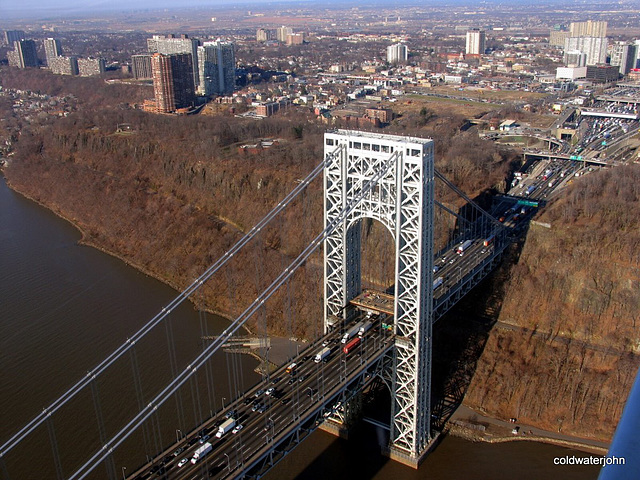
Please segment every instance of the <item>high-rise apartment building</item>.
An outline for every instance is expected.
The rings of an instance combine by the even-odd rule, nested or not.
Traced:
[[[304,34],[302,33],[292,33],[288,35],[287,34],[286,43],[288,45],[302,45],[304,42]]]
[[[256,32],[256,40],[259,42],[264,42],[275,39],[275,33],[273,30],[269,29],[259,28]]]
[[[235,52],[233,43],[217,40],[213,42],[206,42],[201,46],[198,47],[198,54],[199,76],[201,80],[198,89],[200,93],[207,96],[216,95],[231,94],[235,88]]]
[[[4,40],[5,44],[10,46],[14,44],[14,42],[26,39],[25,31],[19,30],[9,30],[4,32]]]
[[[188,53],[170,54],[164,54],[156,53],[151,57],[154,91],[157,111],[163,113],[173,112],[178,109],[192,106],[195,102],[195,90],[193,78],[193,74],[192,55]]]
[[[151,39],[147,39],[148,52],[151,54],[155,53],[168,54],[178,54],[182,53],[191,54],[192,58],[193,78],[195,85],[199,85],[199,77],[197,53],[197,49],[200,44],[199,40],[187,37],[189,35],[181,35],[179,38],[174,35],[160,36],[162,35],[154,35]]]
[[[619,72],[622,76],[628,74],[631,69],[635,68],[637,53],[637,45],[635,44],[619,41],[614,44],[611,53],[610,65],[619,67]]]
[[[58,56],[51,58],[49,63],[49,67],[54,74],[66,75],[79,75],[78,62],[77,57],[73,56]]]
[[[565,40],[570,36],[570,32],[568,30],[556,29],[555,28],[550,30],[549,40],[549,44],[553,46],[564,47]]]
[[[467,55],[480,55],[484,54],[486,47],[486,36],[484,31],[477,29],[470,30],[472,31],[467,31],[466,38],[466,47],[465,51]]]
[[[63,54],[61,46],[60,40],[52,38],[48,38],[44,40],[44,44],[45,54],[48,66],[51,67],[51,63],[54,58],[62,55]]]
[[[405,44],[398,43],[393,45],[388,46],[386,52],[386,58],[388,63],[396,63],[403,62],[407,61],[408,57],[408,50]]]
[[[578,51],[586,54],[586,65],[593,65],[606,63],[608,42],[607,37],[592,37],[582,36],[580,37],[570,37],[566,39],[564,48],[565,52],[573,51],[572,52]]]
[[[293,31],[291,27],[282,26],[276,30],[276,34],[277,40],[284,43],[287,39],[287,36],[293,33]]]
[[[14,50],[7,53],[10,66],[11,65],[19,68],[34,67],[38,67],[38,61],[35,41],[28,39],[24,40],[14,41]]]
[[[132,71],[134,78],[139,79],[152,79],[151,55],[142,55],[132,55]]]
[[[572,22],[569,27],[570,37],[606,37],[607,33],[607,21],[592,21],[590,20],[585,22]]]
[[[106,65],[105,64],[105,60],[102,58],[80,58],[77,60],[78,64],[78,70],[80,76],[95,76],[99,75],[104,74]]]

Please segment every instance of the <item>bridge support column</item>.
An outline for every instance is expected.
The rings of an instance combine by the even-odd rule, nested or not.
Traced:
[[[433,158],[434,146],[432,140],[344,130],[325,133],[325,156],[329,161],[324,175],[325,198],[325,226],[329,225],[362,190],[364,185],[380,171],[387,171],[338,228],[324,242],[325,286],[325,331],[336,315],[346,319],[346,305],[361,292],[360,279],[360,223],[363,218],[375,218],[390,230],[395,240],[395,269],[394,332],[396,336],[393,368],[390,449],[397,458],[410,458],[416,464],[429,447],[431,438],[430,419],[433,282],[434,171]]]
[[[342,438],[348,439],[351,428],[362,418],[363,398],[363,391],[359,389],[354,392],[344,392],[341,406],[328,418],[318,427],[322,430]]]

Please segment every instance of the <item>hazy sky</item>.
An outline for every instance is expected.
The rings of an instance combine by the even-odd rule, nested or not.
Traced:
[[[0,0],[0,17],[30,17],[67,16],[107,10],[126,10],[152,8],[171,8],[205,6],[217,6],[230,3],[250,3],[246,0],[235,1],[231,0],[104,0]],[[261,0],[252,0],[257,4]]]

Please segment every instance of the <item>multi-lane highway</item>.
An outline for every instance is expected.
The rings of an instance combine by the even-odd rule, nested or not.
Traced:
[[[381,328],[378,320],[373,328],[363,335],[361,344],[348,355],[343,354],[341,339],[343,333],[339,330],[334,331],[308,348],[294,360],[296,367],[292,373],[286,373],[287,366],[283,366],[270,375],[270,380],[260,383],[180,442],[167,448],[163,453],[130,477],[142,479],[151,478],[181,479],[222,478],[234,475],[250,467],[268,452],[273,443],[278,443],[292,434],[299,424],[319,414],[329,415],[333,409],[339,409],[339,393],[357,376],[368,375],[365,369],[391,347],[393,336]],[[235,419],[235,429],[216,438],[217,427],[228,418]],[[212,450],[195,464],[191,460],[196,449],[208,443],[212,445]],[[314,357],[325,345],[332,350],[330,356],[323,361],[316,362]]]

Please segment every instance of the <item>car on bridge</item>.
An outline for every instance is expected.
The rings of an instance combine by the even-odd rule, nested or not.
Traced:
[[[173,457],[177,457],[177,456],[185,450],[183,449],[185,448],[181,447],[177,449],[172,453]]]
[[[237,433],[244,428],[242,424],[239,424],[235,426],[232,431],[232,434],[236,434]]]

